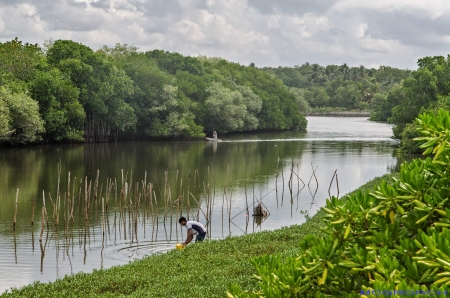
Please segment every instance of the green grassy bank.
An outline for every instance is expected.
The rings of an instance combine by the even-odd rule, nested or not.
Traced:
[[[321,234],[319,228],[324,226],[323,222],[324,212],[320,211],[303,225],[295,225],[277,230],[263,232],[220,240],[191,245],[181,251],[174,250],[162,255],[154,255],[127,265],[119,266],[104,270],[97,270],[90,274],[81,273],[64,278],[52,283],[37,283],[0,295],[2,297],[125,297],[225,297],[228,284],[238,283],[242,289],[256,289],[256,283],[252,278],[255,270],[251,262],[252,257],[267,254],[280,253],[285,256],[296,254],[299,240],[307,234]],[[364,191],[372,191],[374,186],[396,174],[392,174],[377,178],[360,187]]]

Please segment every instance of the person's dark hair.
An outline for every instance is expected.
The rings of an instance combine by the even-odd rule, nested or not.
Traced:
[[[180,223],[184,221],[186,222],[187,221],[185,217],[180,217],[179,222]]]

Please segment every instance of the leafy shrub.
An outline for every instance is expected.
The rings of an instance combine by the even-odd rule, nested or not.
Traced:
[[[419,142],[414,141],[414,139],[420,136],[417,130],[417,124],[413,123],[411,123],[406,125],[404,129],[401,133],[401,146],[398,151],[401,153],[405,153],[409,154],[414,153],[421,153],[422,151],[420,148],[420,144],[417,143]]]
[[[14,94],[4,87],[0,87],[0,142],[10,144],[23,144],[39,141],[44,130],[43,122],[39,114],[39,104],[24,93]]]

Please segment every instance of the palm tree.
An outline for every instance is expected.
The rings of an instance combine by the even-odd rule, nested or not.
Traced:
[[[365,67],[362,65],[360,65],[359,68],[359,74],[362,79],[366,78],[365,77]]]
[[[348,78],[348,74],[349,68],[347,64],[345,63],[339,67],[341,68],[339,69],[342,75],[343,75],[343,79],[346,80]]]

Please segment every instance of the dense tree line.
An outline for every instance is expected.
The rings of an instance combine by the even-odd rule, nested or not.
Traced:
[[[36,44],[23,43],[17,39],[0,44],[0,144],[23,144],[37,142],[99,142],[123,139],[138,139],[180,137],[201,137],[215,130],[220,133],[240,131],[306,129],[305,115],[309,107],[303,96],[296,90],[288,87],[279,79],[260,69],[250,66],[244,66],[218,58],[190,57],[158,50],[139,52],[137,48],[118,44],[114,48],[106,47],[96,50],[70,40],[60,40],[49,42],[42,48]]]
[[[271,68],[264,68],[264,70],[280,79],[289,87],[294,90],[299,97],[307,101],[314,111],[323,108],[327,108],[347,110],[372,110],[378,103],[380,96],[385,96],[389,91],[397,86],[405,79],[409,77],[411,72],[408,70],[403,70],[386,66],[381,66],[377,69],[373,68],[368,69],[363,66],[355,67],[350,67],[346,64],[338,65],[329,65],[325,67],[315,64],[306,63],[300,66]]]
[[[420,152],[417,143],[411,140],[419,135],[416,131],[416,126],[413,122],[416,117],[421,113],[427,111],[435,111],[441,107],[449,111],[450,105],[450,62],[449,57],[437,56],[433,57],[425,57],[418,60],[418,69],[412,72],[411,76],[403,81],[402,84],[390,90],[387,94],[378,96],[371,117],[373,120],[386,121],[394,125],[393,129],[394,137],[401,140],[402,151],[411,152]]]
[[[393,125],[393,137],[400,140],[402,152],[420,152],[421,150],[413,139],[418,136],[417,128],[413,121],[421,113],[427,111],[435,111],[440,108],[450,109],[450,57],[435,56],[418,59],[418,69],[414,71],[402,70],[386,66],[382,66],[377,69],[368,69],[362,66],[350,68],[345,64],[340,66],[334,65],[323,67],[316,64],[307,63],[301,66],[272,68],[264,68],[265,71],[279,78],[300,97],[306,100],[313,109],[327,107],[332,109],[341,108],[345,110],[359,109],[371,111],[371,120],[378,121],[386,121]]]

